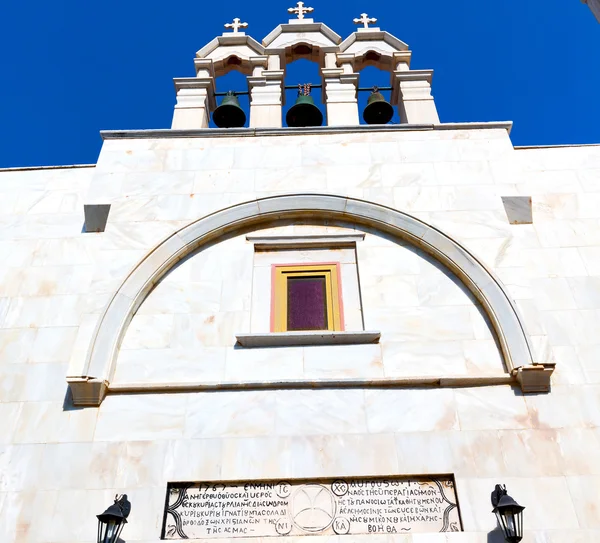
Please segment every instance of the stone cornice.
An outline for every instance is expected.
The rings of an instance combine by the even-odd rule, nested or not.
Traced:
[[[173,81],[177,92],[180,89],[198,89],[203,88],[210,89],[214,91],[214,78],[203,78],[194,77],[190,78],[174,78]]]
[[[431,84],[434,71],[432,70],[412,70],[408,71],[397,71],[393,72],[392,76],[395,80],[400,81],[426,81]]]
[[[283,24],[279,25],[263,39],[262,43],[265,48],[268,48],[276,39],[279,35],[286,33],[320,33],[330,41],[334,45],[338,45],[342,42],[342,38],[335,32],[333,30],[323,23],[306,22],[306,23]]]
[[[263,46],[250,36],[243,33],[230,33],[219,36],[197,51],[196,56],[198,58],[205,58],[217,49],[222,46],[247,45],[250,49],[254,51],[259,55],[264,55],[265,51]]]
[[[340,44],[340,52],[344,52],[354,43],[358,41],[379,42],[385,43],[389,45],[394,49],[398,51],[407,51],[409,48],[408,44],[403,42],[388,32],[373,28],[365,30],[358,31],[351,34]]]
[[[510,133],[513,125],[512,121],[502,121],[499,122],[461,123],[423,124],[373,125],[344,126],[328,127],[330,126],[299,128],[258,128],[220,129],[216,128],[189,130],[157,129],[143,130],[107,130],[99,132],[103,140],[120,139],[155,139],[233,137],[287,136],[318,134],[335,134],[381,132],[399,132],[445,130],[484,130],[503,129]]]

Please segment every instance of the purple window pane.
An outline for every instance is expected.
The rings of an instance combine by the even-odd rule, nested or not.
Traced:
[[[288,291],[288,304],[287,327],[288,331],[319,330],[325,330],[328,328],[326,304],[326,279],[323,275],[314,277],[288,277],[287,283]]]

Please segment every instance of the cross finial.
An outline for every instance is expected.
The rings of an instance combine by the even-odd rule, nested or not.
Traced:
[[[304,6],[304,2],[300,1],[297,3],[297,7],[293,8],[289,8],[288,11],[290,13],[296,14],[299,20],[305,19],[304,18],[305,13],[310,13],[314,11],[314,8],[310,7],[306,7]]]
[[[239,29],[242,28],[246,28],[248,27],[248,23],[244,22],[244,23],[240,22],[240,18],[234,18],[233,23],[228,23],[223,26],[227,29],[231,28],[232,29],[234,34],[239,33]]]
[[[373,24],[377,23],[377,19],[375,18],[369,18],[367,14],[366,13],[362,13],[360,18],[356,18],[354,19],[354,23],[358,25],[363,24],[365,29],[369,29],[369,24]]]

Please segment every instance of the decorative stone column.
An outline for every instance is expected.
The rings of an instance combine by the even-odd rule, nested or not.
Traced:
[[[216,108],[215,95],[215,81],[211,60],[195,59],[197,78],[175,78],[174,82],[176,90],[177,102],[175,106],[171,129],[181,129],[179,130],[209,128],[210,112]]]
[[[284,71],[280,69],[279,57],[272,55],[265,57],[256,57],[251,59],[254,65],[253,75],[247,78],[250,97],[250,120],[249,127],[254,128],[262,127],[271,128],[279,128],[283,126],[282,117],[282,108],[284,101]]]
[[[392,75],[392,105],[398,105],[398,109],[401,123],[418,124],[439,124],[439,118],[433,97],[431,94],[431,83],[433,70],[414,70],[410,71],[394,71]]]
[[[344,73],[344,68],[323,68],[322,72],[324,83],[324,92],[327,110],[327,126],[354,126],[360,124],[359,120],[357,95],[359,75],[354,73]]]

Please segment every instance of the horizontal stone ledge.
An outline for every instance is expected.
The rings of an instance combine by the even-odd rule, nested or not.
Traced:
[[[292,332],[270,333],[240,334],[236,335],[237,343],[236,347],[252,348],[269,347],[300,346],[341,345],[364,344],[369,344],[378,343],[382,333],[378,331],[358,331],[354,332],[348,331],[344,332],[340,331],[338,332]]]
[[[237,137],[284,136],[323,134],[343,134],[381,132],[398,132],[448,130],[464,130],[503,129],[510,133],[512,126],[512,121],[494,122],[424,124],[370,125],[303,127],[295,128],[291,127],[279,128],[231,128],[225,129],[213,128],[184,130],[174,129],[126,130],[100,131],[103,140],[116,139],[148,139]]]
[[[254,244],[256,250],[268,251],[276,249],[305,248],[329,248],[354,247],[358,241],[364,241],[365,233],[353,235],[327,235],[305,236],[246,236],[246,240]]]
[[[508,374],[503,375],[457,376],[437,377],[433,376],[421,377],[355,379],[320,379],[260,381],[254,382],[226,382],[204,383],[197,382],[177,383],[122,383],[109,385],[108,394],[176,393],[219,391],[252,390],[328,389],[392,388],[462,388],[507,385],[517,385],[517,378]]]

